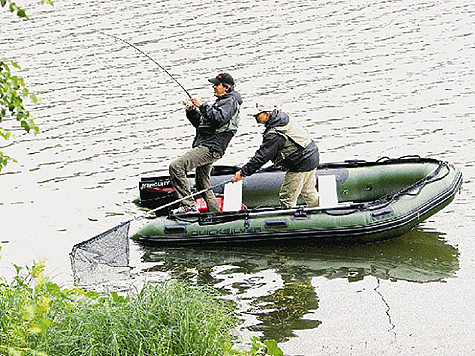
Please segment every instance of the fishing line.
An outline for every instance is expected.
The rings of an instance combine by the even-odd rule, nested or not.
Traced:
[[[100,33],[105,35],[116,39],[121,41],[125,43],[139,52],[144,55],[152,61],[167,74],[183,89],[190,99],[192,98],[191,94],[179,83],[177,79],[170,74],[167,70],[151,57],[146,53],[141,50],[132,44],[114,35],[108,34],[101,31],[99,31]]]

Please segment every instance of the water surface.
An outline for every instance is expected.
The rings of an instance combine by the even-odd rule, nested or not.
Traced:
[[[244,164],[259,145],[261,128],[248,118],[256,102],[275,103],[303,123],[320,147],[322,162],[356,159],[375,160],[383,156],[396,157],[415,154],[447,160],[462,170],[465,184],[453,203],[409,234],[384,243],[365,246],[225,249],[152,249],[131,243],[133,274],[153,280],[169,276],[212,285],[237,303],[243,322],[239,331],[245,343],[251,334],[276,339],[287,355],[466,355],[474,352],[475,288],[474,198],[475,46],[475,6],[472,2],[416,0],[384,1],[229,1],[221,3],[170,0],[125,2],[107,0],[96,2],[69,1],[56,3],[54,9],[37,5],[29,9],[30,22],[19,21],[6,12],[1,15],[0,55],[19,61],[30,87],[43,101],[31,110],[42,131],[36,138],[16,130],[16,139],[0,149],[18,160],[0,173],[0,237],[2,273],[10,273],[12,263],[23,264],[46,257],[48,271],[57,281],[68,285],[72,280],[68,254],[73,245],[144,212],[131,201],[137,197],[139,177],[166,173],[169,162],[186,151],[194,134],[184,117],[182,103],[187,95],[155,64],[125,44],[100,33],[110,33],[131,42],[167,68],[191,93],[202,100],[214,101],[207,79],[223,71],[231,72],[243,97],[242,126],[220,164]]]

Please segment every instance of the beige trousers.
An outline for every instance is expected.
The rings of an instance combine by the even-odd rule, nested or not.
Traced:
[[[302,195],[306,202],[308,207],[317,207],[319,204],[319,196],[316,187],[316,169],[308,172],[293,172],[287,171],[279,195],[280,203],[282,208],[291,208],[296,206],[299,195]]]
[[[210,173],[212,168],[212,164],[220,158],[219,154],[211,151],[208,147],[199,146],[190,150],[180,157],[172,162],[169,166],[170,181],[176,192],[179,199],[191,195],[192,191],[187,179],[187,173],[194,169],[196,173],[195,178],[196,189],[200,191],[204,189],[210,188]],[[217,202],[214,194],[212,190],[209,190],[202,194],[207,204],[209,211],[216,212],[221,210]],[[181,205],[188,207],[196,207],[194,198],[192,198],[181,201]]]

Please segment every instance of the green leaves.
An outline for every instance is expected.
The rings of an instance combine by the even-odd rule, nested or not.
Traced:
[[[12,73],[12,69],[21,70],[21,66],[17,63],[6,58],[0,60],[0,137],[7,141],[11,137],[11,133],[2,126],[2,121],[8,118],[14,118],[26,132],[38,133],[39,129],[35,123],[25,105],[25,100],[28,99],[36,105],[39,101],[36,95],[32,93],[26,88],[24,79]],[[10,161],[14,160],[10,157],[0,153],[0,171]],[[6,0],[1,0],[3,5]]]
[[[30,94],[30,100],[35,104],[39,103],[39,100],[35,94]]]
[[[15,2],[13,2],[10,0],[0,0],[0,4],[3,8],[4,7],[8,4],[9,11],[13,13],[16,12],[17,16],[21,18],[28,19],[29,19],[27,15],[26,16],[26,11],[18,6]]]
[[[284,356],[284,355],[281,349],[277,346],[277,342],[274,340],[266,340],[262,341],[257,337],[252,337],[251,340],[252,342],[251,355],[263,355],[280,356]]]
[[[30,116],[29,112],[24,105],[24,99],[29,98],[35,105],[39,102],[38,98],[26,88],[23,78],[13,75],[10,66],[18,70],[22,70],[19,64],[6,58],[0,59],[0,137],[7,141],[11,135],[2,125],[2,122],[8,115],[16,119],[24,130],[28,132],[32,131],[36,134],[40,131]],[[28,20],[27,12],[11,0],[0,0],[0,4],[2,8],[7,7],[11,13],[15,13],[20,18]],[[8,162],[15,161],[14,159],[0,152],[0,172]],[[41,0],[41,4],[47,4],[53,6],[53,0]]]
[[[10,0],[0,0],[0,3],[1,7],[5,7],[8,3],[8,8],[10,12],[15,13],[16,11],[16,15],[21,18],[28,20],[29,19],[26,13],[25,9],[24,9],[20,7],[14,2]],[[53,1],[51,0],[41,0],[41,4],[45,4],[49,5],[54,6]]]
[[[24,9],[18,9],[17,12],[17,16],[19,16],[19,17],[28,19],[28,18]]]
[[[6,283],[0,276],[0,314],[2,317],[0,320],[0,355],[45,355],[45,353],[31,349],[29,343],[40,335],[45,333],[52,322],[48,317],[50,310],[51,298],[48,291],[54,289],[50,287],[48,289],[43,275],[44,271],[44,264],[34,262],[32,267],[23,267],[14,265],[16,273],[12,283]]]
[[[52,0],[41,0],[41,4],[47,4],[53,6],[55,5],[53,3]]]

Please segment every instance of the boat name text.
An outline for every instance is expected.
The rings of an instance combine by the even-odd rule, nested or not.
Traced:
[[[249,233],[257,233],[262,231],[261,227],[251,227],[247,228],[241,227],[243,228],[220,228],[205,230],[192,231],[190,235],[228,235],[232,234]]]

